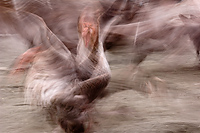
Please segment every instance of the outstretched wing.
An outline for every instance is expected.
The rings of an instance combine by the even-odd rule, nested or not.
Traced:
[[[0,7],[0,33],[2,36],[13,37],[11,36],[16,36],[20,39],[24,40],[33,47],[36,46],[40,46],[42,51],[43,50],[47,50],[47,49],[52,52],[49,52],[58,58],[59,58],[63,60],[63,62],[69,61],[72,57],[71,53],[65,45],[58,38],[46,25],[42,18],[38,17],[38,16],[31,13],[21,11],[17,11],[3,7]],[[35,56],[33,53],[33,57]]]
[[[76,78],[75,66],[75,62],[73,57],[71,53],[68,49],[53,32],[49,29],[41,18],[31,13],[21,11],[17,11],[3,7],[0,7],[0,33],[5,35],[12,34],[19,36],[35,46],[39,46],[41,47],[39,51],[36,48],[35,53],[31,50],[30,51],[34,53],[32,55],[34,59],[32,63],[33,63],[31,67],[27,76],[26,84],[28,95],[31,94],[29,99],[37,99],[37,101],[43,101],[45,105],[50,100],[52,100],[48,97],[54,95],[54,92],[58,91],[58,93],[62,93],[65,88],[70,86],[71,80],[75,80]],[[41,100],[41,98],[47,100]],[[52,88],[54,89],[49,89],[49,87]],[[37,93],[32,93],[34,91]]]
[[[32,13],[37,15],[41,17],[52,32],[64,43],[73,54],[76,54],[76,49],[78,42],[77,23],[78,18],[80,13],[85,6],[87,4],[85,0],[75,0],[77,1],[71,0],[22,0],[15,0],[14,5],[15,9],[18,11],[24,11]]]

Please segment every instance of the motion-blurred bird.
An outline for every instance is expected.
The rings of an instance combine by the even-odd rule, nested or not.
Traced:
[[[31,62],[31,66],[26,77],[25,88],[26,86],[26,101],[32,104],[40,105],[50,113],[52,117],[61,127],[66,132],[85,132],[85,123],[87,120],[87,110],[93,102],[105,88],[109,82],[111,75],[110,69],[104,54],[103,45],[99,38],[99,20],[100,14],[92,9],[86,8],[79,17],[78,24],[79,41],[77,49],[77,55],[72,54],[64,44],[50,31],[41,18],[30,13],[17,11],[17,14],[15,11],[8,9],[2,7],[0,15],[0,27],[6,26],[1,33],[9,33],[16,34],[23,38],[27,39],[34,44],[38,44],[37,46],[30,49],[21,56],[21,60],[17,61],[15,66],[25,65]],[[30,23],[25,23],[30,20],[34,21]],[[24,29],[20,30],[23,24]],[[32,27],[27,27],[32,23]],[[6,21],[11,20],[13,21]]]

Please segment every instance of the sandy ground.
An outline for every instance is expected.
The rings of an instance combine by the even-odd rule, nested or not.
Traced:
[[[176,54],[169,54],[169,52],[163,52],[151,54],[137,69],[129,62],[133,54],[124,52],[130,51],[124,47],[117,48],[110,52],[106,53],[112,69],[112,80],[107,88],[109,95],[104,98],[97,101],[93,115],[93,132],[98,133],[200,133],[200,104],[199,100],[200,96],[200,72],[196,65],[195,53],[192,46],[189,46],[188,49]],[[23,84],[24,76],[20,75],[16,77],[10,77],[6,76],[7,69],[16,57],[25,50],[24,44],[15,38],[12,39],[2,38],[0,40],[0,111],[0,133],[47,133],[52,132],[55,128],[40,110],[36,107],[32,107],[28,105],[24,104]]]

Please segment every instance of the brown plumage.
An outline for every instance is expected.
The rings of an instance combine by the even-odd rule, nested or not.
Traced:
[[[62,128],[67,132],[84,132],[84,122],[87,121],[86,113],[89,106],[97,97],[104,89],[107,85],[109,81],[110,77],[110,69],[104,54],[103,46],[99,39],[99,28],[98,15],[89,10],[85,10],[80,16],[78,24],[79,40],[77,51],[77,55],[75,56],[67,49],[61,41],[59,41],[53,33],[49,32],[46,34],[49,39],[48,42],[52,44],[49,48],[39,52],[34,59],[33,64],[28,73],[26,81],[26,97],[27,101],[44,107],[51,113],[55,121],[59,123]]]
[[[87,120],[87,111],[94,101],[107,85],[110,78],[110,69],[104,54],[103,46],[99,38],[99,13],[89,9],[85,10],[80,16],[78,23],[79,40],[77,54],[76,56],[70,52],[66,46],[60,41],[56,35],[51,32],[42,19],[36,15],[27,12],[19,11],[15,11],[11,9],[0,7],[0,22],[1,34],[12,36],[16,36],[35,47],[30,49],[21,56],[21,60],[15,65],[18,66],[25,65],[28,63],[32,64],[28,71],[25,84],[26,90],[25,97],[26,95],[26,101],[32,104],[39,105],[47,110],[55,121],[67,132],[84,132],[85,128],[84,124]]]

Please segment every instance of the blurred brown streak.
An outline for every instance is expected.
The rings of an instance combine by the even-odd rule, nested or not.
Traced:
[[[0,2],[0,6],[6,7],[9,8],[14,8],[14,6],[12,0],[1,0]]]

